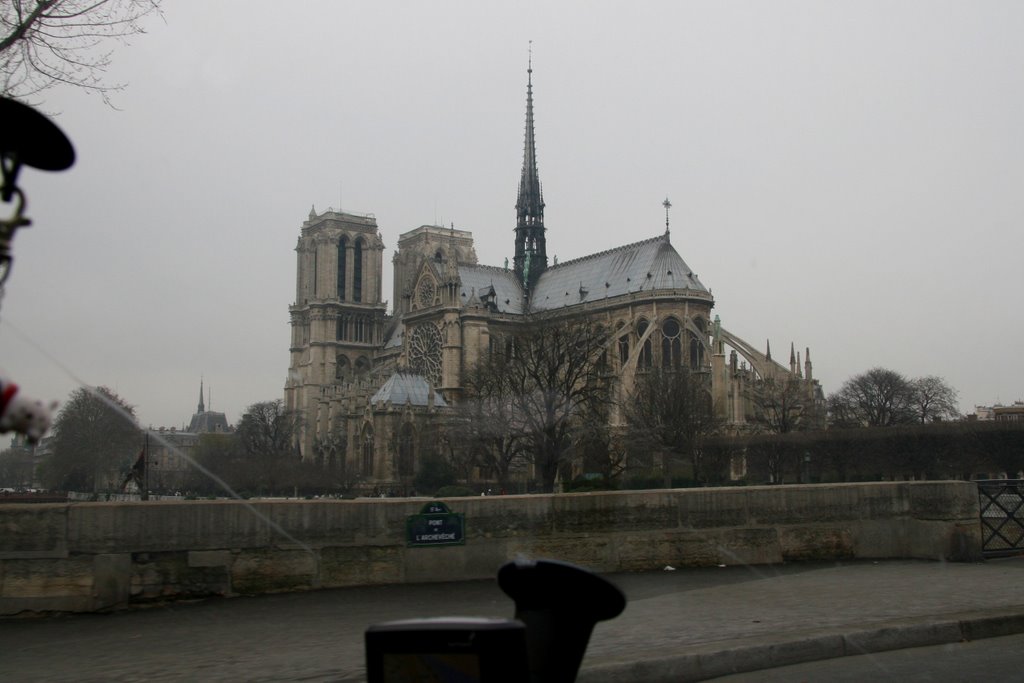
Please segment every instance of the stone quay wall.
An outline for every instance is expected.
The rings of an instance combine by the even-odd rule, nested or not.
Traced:
[[[465,545],[408,547],[406,519],[421,512],[426,499],[138,502],[0,505],[0,615],[53,611],[84,612],[116,609],[153,601],[380,584],[467,580],[494,577],[499,566],[518,555],[566,560],[601,572],[641,571],[675,567],[873,558],[916,558],[973,562],[982,556],[976,485],[966,482],[903,482],[759,487],[743,487],[445,499],[452,512],[465,515]]]

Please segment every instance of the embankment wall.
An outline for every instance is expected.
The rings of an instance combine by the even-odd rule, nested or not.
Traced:
[[[871,558],[915,558],[969,561],[981,559],[977,488],[968,482],[901,482],[694,489],[445,499],[452,511],[465,515],[465,545],[435,547],[407,547],[406,519],[422,510],[425,499],[383,499],[239,502],[209,501],[0,505],[0,616],[29,611],[99,611],[151,601],[379,584],[446,581],[494,577],[499,566],[519,554],[565,560],[602,572],[639,571],[674,567]]]

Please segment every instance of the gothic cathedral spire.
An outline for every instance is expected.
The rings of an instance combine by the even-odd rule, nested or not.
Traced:
[[[532,80],[532,52],[528,64],[528,76],[524,155],[516,206],[517,214],[517,225],[515,229],[515,243],[514,272],[523,284],[528,294],[547,265],[545,230],[543,216],[544,204],[537,166],[533,111]]]

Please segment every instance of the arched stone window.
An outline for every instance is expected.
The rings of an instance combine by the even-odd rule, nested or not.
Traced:
[[[681,341],[682,333],[682,328],[678,320],[674,318],[667,318],[662,326],[662,366],[665,368],[677,368],[681,366],[682,360],[682,345]]]
[[[374,429],[368,424],[364,426],[361,438],[362,457],[361,470],[362,474],[367,477],[373,476],[374,470]]]
[[[350,368],[348,358],[343,354],[338,354],[336,358],[335,375],[335,379],[347,379],[348,377]]]
[[[313,276],[312,277],[312,295],[315,299],[318,291],[318,251],[314,242],[312,265]]]
[[[346,292],[346,254],[348,243],[347,237],[342,236],[338,244],[337,251],[337,297],[341,300],[345,300]]]
[[[369,360],[364,356],[360,356],[356,361],[354,367],[354,371],[357,376],[361,376],[370,370],[371,364]]]
[[[697,338],[691,335],[690,344],[690,366],[691,370],[699,370],[703,363],[703,349]]]
[[[617,341],[620,366],[625,366],[628,361],[630,346],[629,337],[628,333],[621,336]]]
[[[412,425],[406,422],[402,427],[399,435],[398,446],[397,471],[398,477],[403,478],[412,477],[414,473],[414,434]]]
[[[362,302],[363,278],[363,262],[364,242],[361,237],[355,241],[354,249],[353,268],[353,302]]]
[[[637,365],[639,369],[651,368],[652,364],[652,346],[649,336],[642,344]],[[636,329],[638,340],[642,338],[647,331],[650,323],[645,319],[640,319],[637,324]]]

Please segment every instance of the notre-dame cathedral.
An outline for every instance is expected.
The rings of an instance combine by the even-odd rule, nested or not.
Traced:
[[[382,284],[383,242],[375,217],[331,210],[321,213],[311,210],[298,238],[296,299],[289,309],[292,329],[289,371],[285,386],[285,406],[306,416],[299,445],[304,459],[316,461],[355,487],[408,487],[422,452],[443,434],[444,418],[459,400],[462,377],[490,347],[492,334],[511,328],[529,314],[543,313],[555,319],[587,318],[617,331],[612,368],[625,396],[644,367],[689,365],[692,369],[711,373],[712,402],[723,421],[739,430],[753,417],[749,386],[768,377],[798,379],[807,401],[821,401],[821,389],[813,378],[809,349],[801,360],[791,347],[788,368],[727,331],[712,313],[715,299],[671,244],[667,210],[665,231],[640,241],[568,261],[550,263],[546,249],[544,203],[536,159],[533,112],[532,67],[528,70],[524,156],[517,198],[514,257],[511,267],[478,264],[471,232],[427,224],[400,235],[393,259],[393,311],[388,312]]]

